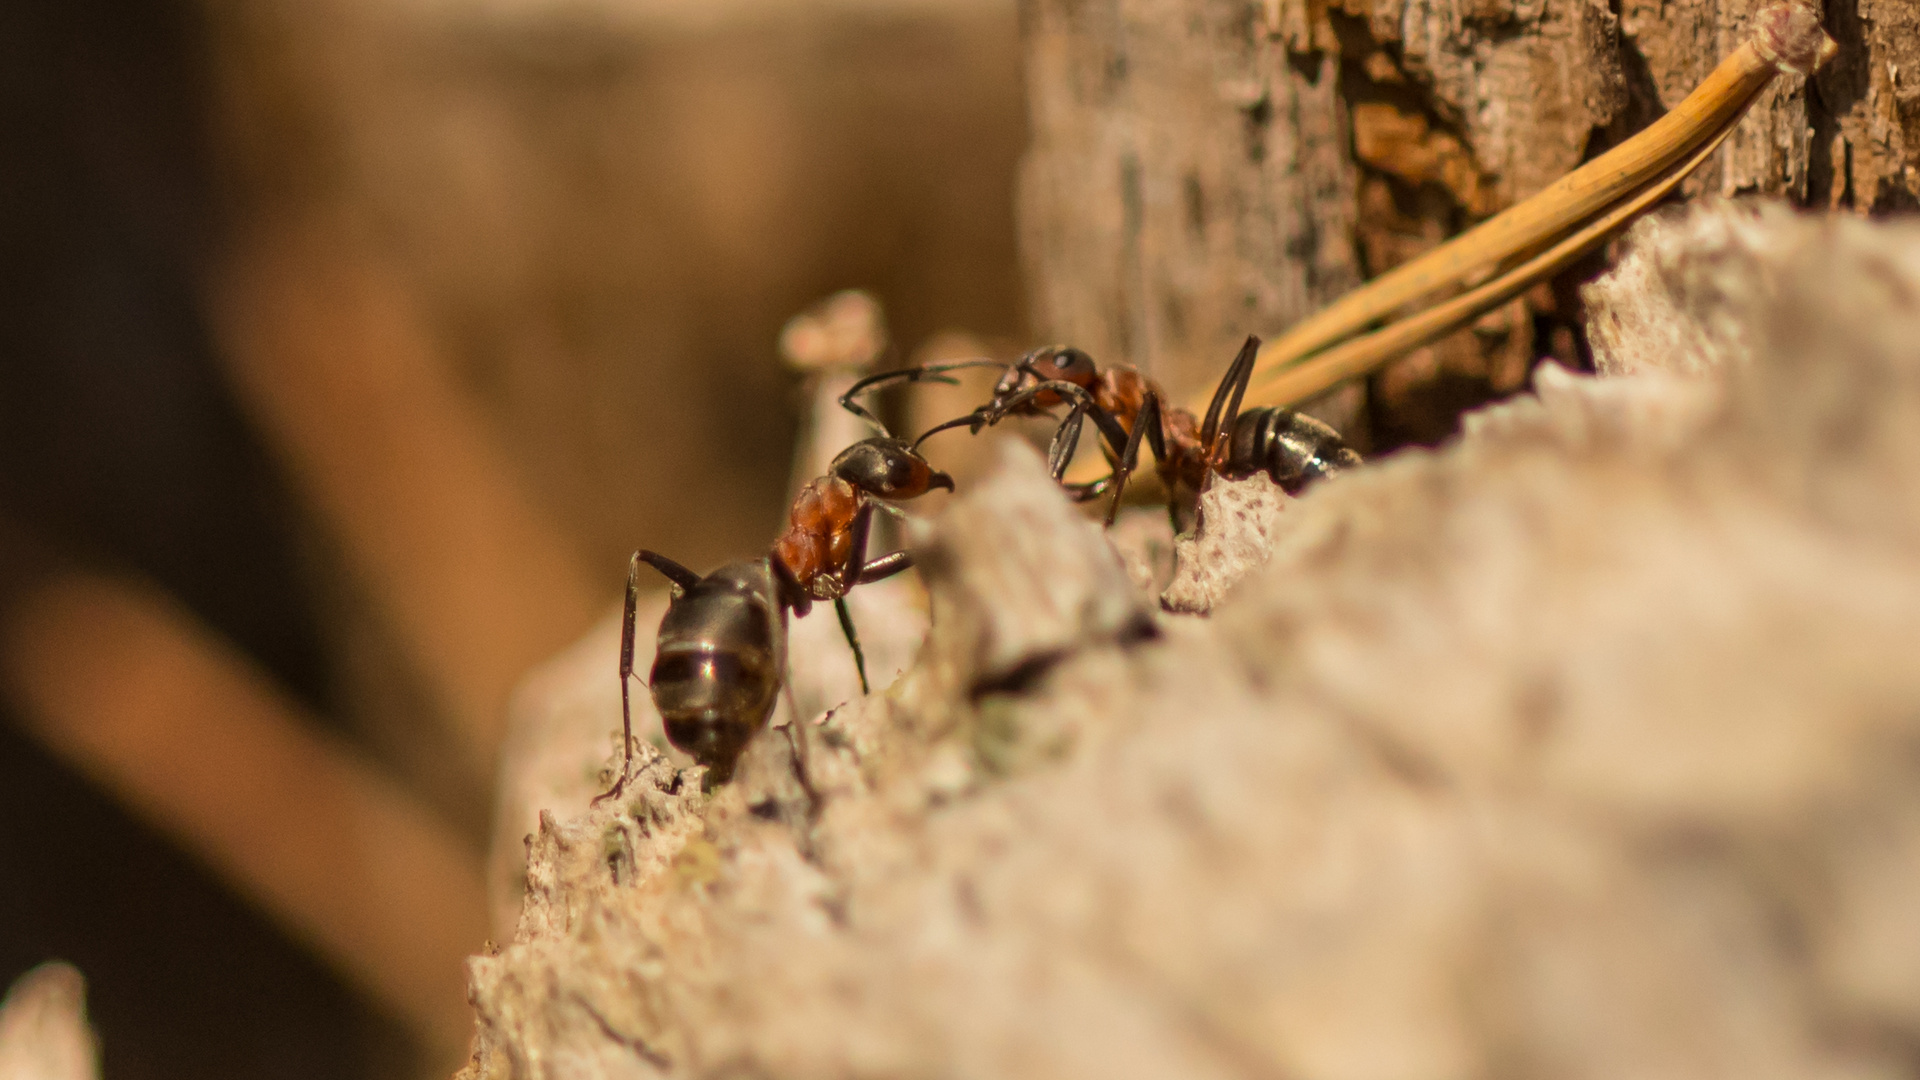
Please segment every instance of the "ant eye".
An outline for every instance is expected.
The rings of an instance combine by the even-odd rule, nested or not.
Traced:
[[[1052,369],[1054,377],[1081,385],[1088,385],[1096,377],[1096,368],[1090,356],[1077,348],[1067,347],[1058,347],[1047,360]]]

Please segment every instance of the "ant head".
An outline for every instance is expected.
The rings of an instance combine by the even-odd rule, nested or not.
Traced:
[[[1098,377],[1097,369],[1090,355],[1079,349],[1067,346],[1051,346],[1029,354],[1025,361],[1026,366],[1043,381],[1064,381],[1086,388],[1091,388]]]
[[[890,500],[914,499],[936,488],[952,491],[954,486],[951,476],[937,471],[907,443],[893,438],[871,438],[855,444],[836,457],[830,468],[830,473],[869,495]]]
[[[1062,382],[1090,390],[1098,379],[1098,371],[1092,358],[1084,351],[1068,346],[1056,345],[1041,348],[1029,353],[1009,368],[995,387],[994,396],[996,403],[1004,402],[1015,395],[1043,383]],[[1040,390],[1029,397],[1025,405],[1013,410],[1023,415],[1059,404],[1062,396],[1050,390]]]

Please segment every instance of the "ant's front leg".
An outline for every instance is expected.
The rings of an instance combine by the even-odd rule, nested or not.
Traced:
[[[896,551],[872,561],[864,563],[852,577],[852,584],[866,584],[886,579],[912,567],[912,555],[906,551]],[[860,675],[863,693],[870,693],[864,662],[864,655],[844,597],[840,597],[835,602],[843,631],[853,652]]]
[[[1057,483],[1061,482],[1076,450],[1089,402],[1077,401],[1057,428],[1049,444],[1047,459],[1050,476]]]
[[[644,557],[654,553],[641,551],[631,556],[626,585],[619,663],[623,721],[623,759],[619,774],[609,789],[591,800],[590,806],[619,796],[624,789],[631,767],[633,741],[631,719],[630,690],[634,667],[639,567]],[[691,575],[690,571],[669,560],[656,556],[684,574]]]
[[[1250,335],[1224,374],[1211,400],[1201,428],[1201,447],[1207,458],[1210,472],[1220,465],[1225,452],[1224,440],[1230,442],[1242,399],[1253,371],[1261,343],[1259,336]]]
[[[850,540],[848,560],[836,572],[838,587],[834,603],[837,618],[854,657],[863,695],[871,693],[866,669],[863,650],[844,595],[861,580],[865,567],[865,556],[875,503],[863,501],[849,527]]]
[[[1157,393],[1149,387],[1113,470],[1108,480],[1112,482],[1113,494],[1105,520],[1106,525],[1113,525],[1128,480],[1137,467],[1141,444],[1144,440],[1154,454],[1156,463],[1164,464],[1168,458],[1161,421],[1161,409]]]

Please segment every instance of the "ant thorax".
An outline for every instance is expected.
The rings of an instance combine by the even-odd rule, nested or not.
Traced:
[[[791,506],[789,528],[774,545],[773,553],[814,599],[832,599],[841,594],[833,572],[846,564],[852,553],[851,525],[862,504],[862,495],[852,484],[837,476],[827,476],[811,481],[798,495]],[[829,586],[824,596],[821,587]]]

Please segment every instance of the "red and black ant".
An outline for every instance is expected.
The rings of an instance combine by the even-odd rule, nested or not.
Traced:
[[[816,600],[831,600],[855,659],[863,692],[869,691],[863,653],[844,597],[851,588],[895,575],[911,566],[911,554],[900,550],[869,561],[865,553],[875,507],[898,512],[890,503],[915,498],[935,489],[953,490],[952,478],[936,470],[908,443],[884,435],[858,442],[834,458],[827,475],[807,484],[791,504],[788,527],[767,556],[728,564],[703,577],[659,553],[641,549],[631,557],[627,582],[620,660],[625,758],[614,786],[594,801],[617,796],[624,788],[632,757],[630,688],[633,672],[639,568],[644,561],[667,577],[676,588],[659,628],[657,653],[647,682],[670,742],[707,767],[713,783],[729,778],[743,749],[770,717],[786,672],[787,612],[804,617]],[[878,424],[868,411],[843,398],[847,408]]]
[[[1075,500],[1090,500],[1111,489],[1114,494],[1105,519],[1111,525],[1128,478],[1137,466],[1142,441],[1153,451],[1157,469],[1172,499],[1204,490],[1213,474],[1238,480],[1263,471],[1290,494],[1297,494],[1308,484],[1362,463],[1331,426],[1295,410],[1263,407],[1240,411],[1240,402],[1250,379],[1260,340],[1250,336],[1221,380],[1203,420],[1179,405],[1163,404],[1168,396],[1154,381],[1131,367],[1115,366],[1100,370],[1086,352],[1065,345],[1036,349],[1006,368],[989,401],[965,416],[930,429],[920,439],[949,428],[966,426],[976,433],[1008,416],[1052,416],[1051,410],[1065,403],[1070,408],[1056,429],[1048,450],[1048,466],[1056,482],[1065,476],[1086,419],[1092,418],[1113,469],[1108,476],[1086,484],[1064,484]],[[857,382],[848,396],[889,379],[941,379],[944,371],[981,363],[968,361],[882,373]]]

